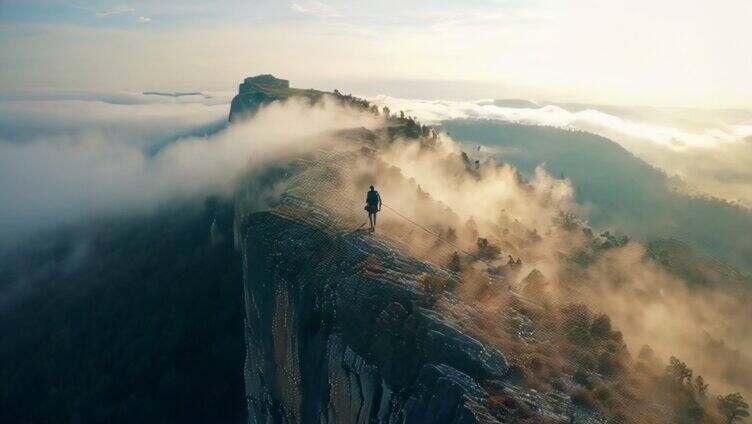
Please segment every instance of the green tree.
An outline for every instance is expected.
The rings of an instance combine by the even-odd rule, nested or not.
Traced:
[[[497,246],[491,243],[485,238],[477,238],[477,254],[480,258],[487,259],[494,259],[498,258],[502,250]]]
[[[741,394],[737,392],[723,396],[718,396],[718,408],[727,420],[727,424],[732,424],[737,421],[742,421],[745,417],[749,416],[749,406],[745,401]]]
[[[562,228],[566,230],[572,230],[578,227],[578,221],[576,215],[570,212],[561,212],[559,216],[559,223]]]
[[[599,314],[593,321],[590,327],[590,332],[593,337],[597,339],[603,339],[607,338],[610,334],[612,329],[610,319],[607,315],[603,314]]]
[[[705,383],[703,377],[699,375],[695,378],[694,382],[694,386],[698,395],[702,397],[705,397],[707,393],[708,384]]]
[[[580,345],[589,345],[592,341],[592,337],[590,332],[590,328],[592,321],[592,315],[587,305],[581,303],[565,305],[561,310],[563,317],[564,330],[569,340]]]
[[[685,363],[681,361],[677,358],[672,356],[669,361],[669,364],[666,369],[666,375],[671,379],[677,383],[681,385],[687,384],[691,384],[692,375],[693,371]]]

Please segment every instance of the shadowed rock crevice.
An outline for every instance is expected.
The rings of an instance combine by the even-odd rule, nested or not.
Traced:
[[[492,416],[483,404],[487,394],[477,382],[490,378],[502,378],[508,369],[503,355],[459,331],[433,311],[420,307],[419,276],[432,266],[393,251],[385,255],[385,247],[358,233],[332,236],[311,225],[294,221],[269,212],[258,212],[244,218],[241,231],[241,247],[245,276],[247,356],[246,373],[250,422],[394,422],[398,421],[415,422],[493,422]],[[402,279],[398,280],[368,271],[362,264],[374,254],[382,259],[381,268],[401,269]]]

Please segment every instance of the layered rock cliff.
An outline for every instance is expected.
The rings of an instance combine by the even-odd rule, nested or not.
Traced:
[[[261,106],[276,101],[285,100],[291,97],[296,96],[302,98],[306,98],[312,101],[317,101],[325,94],[321,91],[290,88],[288,80],[279,79],[269,74],[263,74],[252,77],[248,77],[239,86],[238,94],[232,99],[229,117],[230,122],[236,122],[246,118],[252,117]]]
[[[243,221],[241,244],[245,274],[247,361],[245,370],[250,422],[325,422],[329,423],[386,422],[494,422],[493,417],[483,403],[488,395],[478,382],[503,378],[508,370],[503,355],[466,335],[434,311],[421,306],[420,274],[439,271],[429,265],[400,254],[388,246],[360,233],[330,234],[323,229],[269,212],[251,214]],[[378,264],[368,262],[373,257],[380,259]]]
[[[375,174],[395,191],[416,193],[415,207],[427,212],[446,209],[421,193],[416,183],[379,159],[379,148],[397,136],[405,138],[407,121],[394,120],[378,131],[360,129],[336,133],[336,147],[326,146],[280,163],[249,177],[236,196],[236,246],[241,253],[244,276],[246,359],[244,372],[249,423],[475,423],[518,422],[529,419],[565,422],[575,408],[565,394],[553,393],[544,395],[520,386],[519,373],[503,353],[478,337],[471,326],[481,312],[449,291],[443,291],[440,306],[428,297],[427,281],[457,282],[458,275],[440,266],[427,255],[420,259],[413,254],[419,239],[409,236],[415,228],[392,221],[386,231],[371,235],[361,230],[363,217],[362,192]],[[497,312],[500,324],[509,318],[520,319],[511,309]],[[431,238],[420,251],[442,250]],[[579,422],[600,422],[596,416],[587,412]],[[431,139],[416,137],[414,143],[431,143]],[[267,196],[265,187],[273,187],[274,196]]]

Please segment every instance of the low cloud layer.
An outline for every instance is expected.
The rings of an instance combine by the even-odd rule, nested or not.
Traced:
[[[162,101],[127,105],[77,100],[51,100],[15,101],[0,102],[0,178],[0,242],[11,242],[37,231],[86,218],[125,213],[152,208],[171,201],[209,193],[230,191],[235,180],[248,166],[298,147],[312,148],[316,134],[344,128],[376,125],[375,120],[327,102],[316,108],[292,101],[282,104],[275,103],[259,112],[250,124],[235,125],[204,136],[201,130],[226,121],[228,105],[208,105],[201,103]]]
[[[661,356],[678,355],[711,379],[715,389],[752,390],[747,384],[729,377],[729,370],[748,369],[749,329],[739,324],[750,320],[744,297],[710,290],[688,290],[685,283],[645,258],[643,247],[633,244],[611,249],[580,270],[567,263],[583,248],[603,242],[602,237],[589,237],[579,227],[567,229],[561,212],[583,212],[568,181],[553,178],[540,166],[527,185],[522,183],[514,167],[474,161],[474,157],[462,159],[460,145],[444,134],[426,145],[400,140],[379,147],[378,160],[349,161],[357,155],[342,155],[347,178],[334,183],[329,169],[320,169],[322,187],[307,179],[304,192],[362,219],[362,195],[368,185],[375,184],[382,193],[388,209],[381,213],[379,231],[434,260],[447,261],[456,248],[437,242],[435,237],[413,226],[393,211],[399,211],[448,238],[453,234],[458,245],[469,252],[479,249],[478,236],[501,248],[501,256],[487,259],[495,266],[505,266],[507,253],[523,261],[505,280],[516,289],[523,289],[522,280],[534,269],[541,271],[548,284],[545,293],[561,304],[569,302],[573,284],[593,308],[611,315],[617,327],[622,329],[633,355],[643,342],[651,344]],[[150,98],[130,105],[88,100],[8,100],[0,103],[0,119],[4,123],[0,146],[0,205],[0,242],[18,240],[28,234],[86,218],[144,211],[177,200],[232,190],[236,182],[247,170],[281,156],[310,150],[329,140],[323,134],[341,129],[381,127],[383,118],[355,111],[327,102],[312,108],[300,102],[275,103],[261,110],[252,120],[202,136],[195,134],[197,126],[225,120],[228,106]],[[560,109],[546,108],[530,111],[529,123],[552,124],[556,119],[545,120],[546,113],[564,115]],[[729,343],[721,351],[732,359],[720,361],[707,348],[707,337]],[[476,290],[488,290],[487,264],[472,260],[470,266],[483,276]],[[473,298],[473,305],[498,302],[504,292],[494,286],[494,297]],[[326,197],[326,192],[341,192],[346,186],[348,195]],[[433,106],[457,112],[450,104],[437,103]],[[417,110],[395,106],[416,116]],[[474,109],[489,106],[475,103]]]
[[[402,99],[378,95],[374,100],[376,104],[389,106],[393,110],[402,110],[426,123],[438,123],[445,120],[464,118],[491,119],[534,125],[540,125],[589,131],[613,140],[649,163],[680,179],[679,188],[693,194],[707,194],[752,207],[752,171],[749,166],[752,161],[752,112],[739,111],[717,112],[674,109],[620,108],[602,107],[609,112],[601,111],[599,106],[566,106],[546,105],[517,108],[496,106],[492,100],[472,101],[446,101]]]
[[[109,102],[93,98],[76,99],[72,98],[28,100],[0,100],[0,139],[5,143],[16,143],[25,144],[31,141],[40,142],[47,138],[70,138],[76,140],[85,136],[106,138],[110,143],[126,144],[130,146],[150,147],[182,135],[188,135],[208,127],[226,122],[227,106],[223,104],[214,105],[202,103],[177,101],[169,103],[156,101],[147,96],[111,98]],[[115,103],[119,100],[129,103]]]

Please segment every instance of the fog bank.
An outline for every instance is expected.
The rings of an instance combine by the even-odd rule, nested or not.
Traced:
[[[707,111],[687,109],[674,109],[615,107],[592,105],[557,105],[542,103],[538,106],[532,103],[526,108],[496,106],[493,100],[463,101],[421,100],[403,99],[386,96],[377,96],[371,100],[381,106],[387,105],[394,111],[402,110],[426,123],[439,123],[444,120],[469,118],[499,120],[524,124],[549,126],[587,131],[609,138],[652,165],[662,169],[671,176],[676,176],[683,181],[676,186],[690,194],[706,194],[752,207],[752,171],[748,164],[752,162],[752,111]]]
[[[227,120],[227,105],[205,105],[200,103],[166,102],[127,105],[75,100],[49,101],[0,101],[0,121],[9,125],[0,132],[0,201],[4,206],[0,212],[0,242],[6,243],[41,230],[87,218],[145,210],[173,201],[211,193],[230,192],[236,178],[250,166],[298,148],[314,148],[319,134],[344,128],[376,126],[379,120],[326,101],[314,108],[297,101],[273,104],[262,109],[253,120],[203,136],[191,135],[205,125]]]

